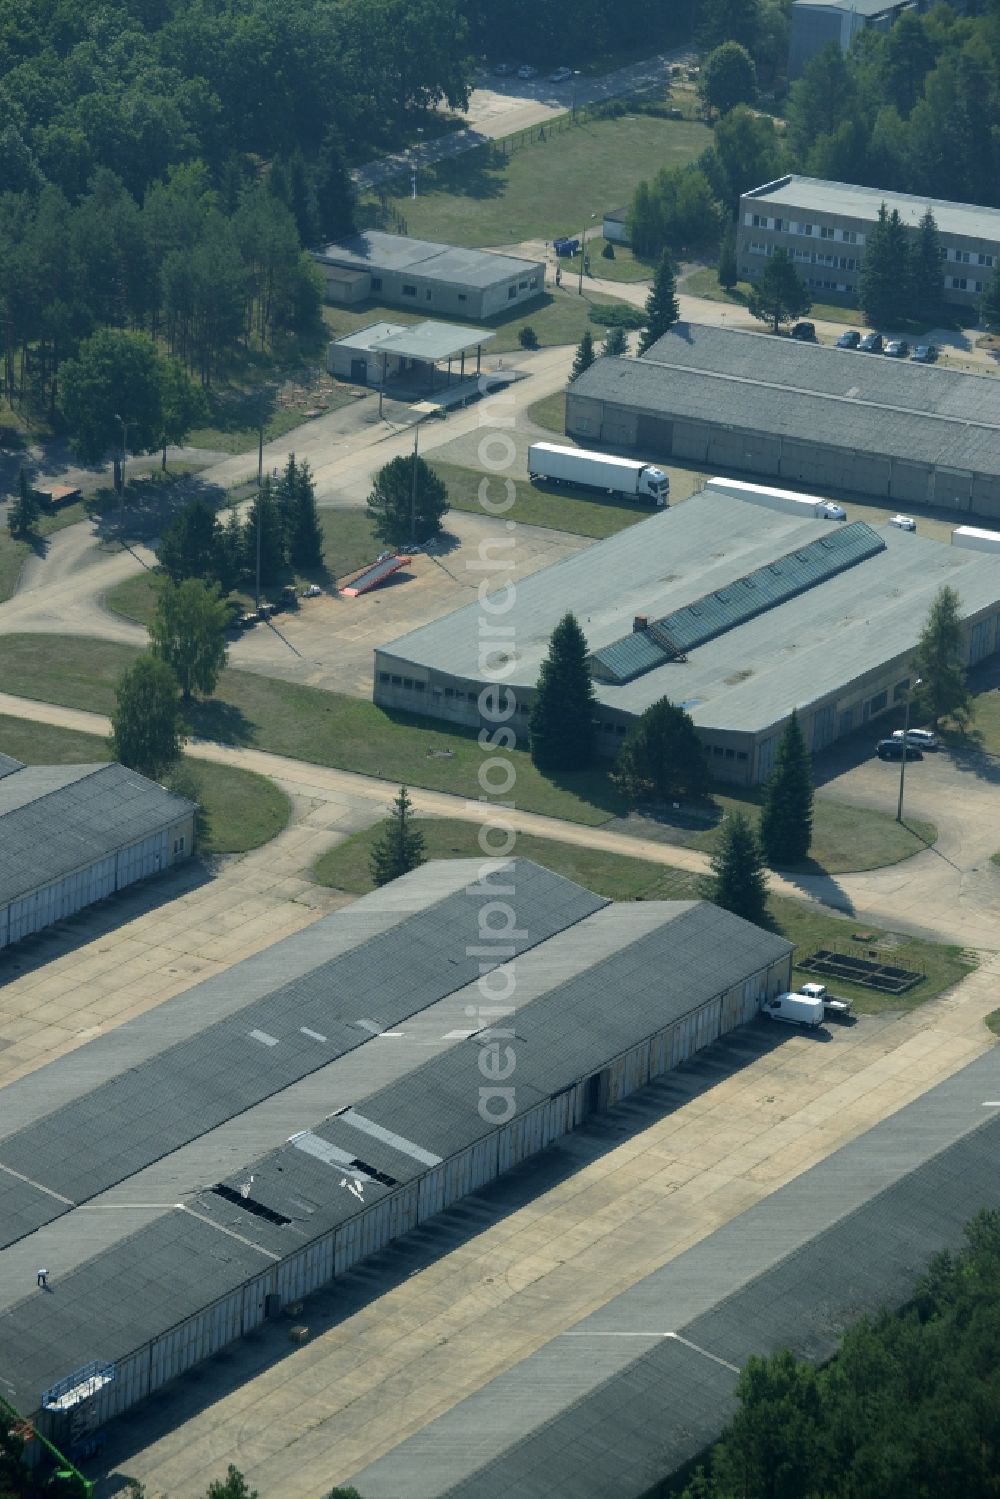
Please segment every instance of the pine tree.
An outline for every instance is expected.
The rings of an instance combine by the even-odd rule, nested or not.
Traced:
[[[354,228],[355,192],[348,169],[342,140],[334,127],[327,134],[315,168],[313,183],[316,200],[318,228],[321,235],[327,239],[336,239],[349,235]]]
[[[1000,264],[998,264],[987,284],[980,303],[980,316],[987,327],[994,328],[1000,327]]]
[[[965,636],[961,620],[959,594],[947,585],[942,587],[933,600],[924,629],[920,635],[913,665],[917,675],[922,679],[918,697],[936,726],[941,719],[948,717],[965,726],[972,717],[972,707],[966,679],[965,654]]]
[[[393,547],[425,542],[441,533],[443,517],[449,509],[446,484],[421,456],[398,455],[376,472],[367,504],[367,513],[378,538]],[[416,483],[414,497],[414,470]]]
[[[593,757],[595,700],[593,682],[589,671],[587,642],[573,613],[567,613],[553,631],[548,654],[541,667],[536,696],[529,719],[530,747],[533,762],[540,770],[552,772],[578,770],[590,764]]]
[[[584,332],[577,350],[570,377],[571,381],[575,380],[595,362],[596,355],[594,349],[592,333],[588,327]]]
[[[760,825],[760,839],[768,862],[772,867],[801,864],[808,855],[812,835],[813,785],[811,761],[797,716],[793,710],[779,744],[772,773],[765,786]]]
[[[706,897],[719,906],[760,926],[769,924],[767,908],[767,881],[760,844],[756,833],[745,814],[738,811],[729,814],[722,823],[718,843],[710,860],[714,878],[706,884]]]
[[[294,567],[301,569],[317,569],[323,566],[323,536],[317,512],[314,482],[308,462],[304,460],[298,469],[297,498],[292,529],[288,543],[289,560]]]
[[[262,487],[258,492],[248,513],[243,533],[243,571],[253,581],[257,575],[258,533],[259,529],[260,582],[264,587],[277,581],[285,564],[286,557],[281,518],[272,489],[270,478],[265,476]]]
[[[747,300],[748,309],[755,318],[772,324],[772,331],[777,333],[781,322],[801,316],[810,310],[811,302],[807,288],[797,273],[787,251],[778,248],[769,257],[762,273],[752,287]]]
[[[416,868],[424,862],[424,838],[419,829],[413,826],[413,811],[405,784],[400,789],[392,808],[372,849],[370,862],[371,876],[376,886],[382,886]]]
[[[248,1487],[245,1476],[231,1463],[227,1470],[227,1475],[224,1481],[217,1480],[210,1484],[204,1499],[259,1499],[259,1491]]]
[[[690,715],[665,697],[645,710],[626,738],[617,760],[615,778],[633,800],[650,797],[663,801],[678,795],[697,800],[703,798],[708,790],[709,776],[705,752]]]
[[[663,249],[652,286],[646,304],[646,326],[641,333],[638,352],[641,357],[660,337],[666,334],[679,317],[679,305],[676,293],[676,278],[673,260],[669,250]]]
[[[859,299],[868,322],[873,326],[897,324],[907,316],[910,300],[910,249],[898,210],[888,211],[884,202],[880,208],[877,221],[868,236],[860,280]]]
[[[627,336],[623,327],[617,325],[609,326],[600,351],[602,357],[622,357],[628,354]]]
[[[916,240],[909,249],[910,267],[910,311],[913,318],[937,321],[943,301],[944,283],[943,261],[939,236],[932,210],[928,207],[919,224]]]
[[[738,272],[735,225],[732,220],[727,218],[723,231],[720,245],[718,269],[718,279],[720,286],[727,290],[735,286],[738,279]]]
[[[17,497],[10,504],[8,512],[8,528],[12,537],[22,537],[30,535],[40,512],[40,507],[37,495],[31,486],[24,466],[19,469]]]

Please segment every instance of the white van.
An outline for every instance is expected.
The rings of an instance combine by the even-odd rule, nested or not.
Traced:
[[[814,1029],[824,1021],[824,1005],[822,999],[813,998],[799,993],[785,992],[765,1001],[761,1013],[769,1019]]]

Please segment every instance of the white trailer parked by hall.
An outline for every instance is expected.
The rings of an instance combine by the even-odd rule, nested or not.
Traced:
[[[972,550],[995,552],[1000,552],[1000,532],[969,526],[962,526],[952,531],[951,538],[951,544],[956,547]]]
[[[720,477],[714,477],[707,480],[705,487],[707,491],[740,499],[783,513],[825,519],[846,520],[846,512],[841,506],[822,497]]]
[[[651,501],[659,507],[668,505],[669,478],[663,470],[647,462],[545,442],[530,445],[528,457],[529,479],[558,483],[568,483],[626,497]]]

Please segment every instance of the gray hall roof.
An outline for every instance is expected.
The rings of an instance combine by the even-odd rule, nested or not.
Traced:
[[[177,823],[192,810],[194,804],[118,763],[91,765],[28,766],[0,780],[0,906]]]
[[[327,245],[313,255],[320,263],[333,264],[359,270],[399,272],[409,271],[420,277],[453,284],[482,288],[536,271],[541,263],[488,251],[453,246],[372,230],[367,230]]]
[[[822,346],[814,347],[765,335],[679,324],[640,359],[600,358],[573,383],[569,401],[592,399],[654,415],[705,422],[883,457],[993,476],[1000,476],[1000,422],[994,381],[989,377],[932,369]]]
[[[356,935],[332,965],[313,964],[296,984],[276,988],[263,1033],[259,982],[275,965],[248,959],[250,1000],[232,1013],[233,1035],[212,1023],[197,1033],[199,1052],[164,1044],[154,1059],[172,1092],[171,1109],[161,1102],[156,1075],[139,1062],[122,1098],[94,1087],[0,1142],[3,1166],[32,1158],[35,1182],[70,1199],[66,1204],[4,1203],[0,1223],[20,1212],[23,1237],[0,1254],[0,1380],[31,1410],[41,1391],[88,1358],[119,1359],[252,1275],[267,1268],[490,1131],[479,1112],[480,1040],[466,1030],[439,1031],[469,1013],[465,1000],[476,995],[479,964],[463,961],[482,908],[480,861],[458,861],[466,881],[445,890],[433,864],[397,883],[408,904],[401,919],[362,940],[355,907],[336,913],[276,949],[316,957],[346,923]],[[515,891],[515,905],[536,940],[521,945],[515,1017],[519,1112],[586,1076],[628,1048],[790,952],[789,943],[704,903],[674,902],[613,905],[524,860],[491,866]],[[142,1018],[136,1028],[167,1043],[197,1015],[199,992],[219,987],[213,979]],[[263,1103],[256,1073],[234,1053],[252,1037],[271,1068],[270,1085],[298,1104]],[[376,1016],[377,1028],[403,1028],[403,1038],[373,1034],[374,1021],[355,1022],[350,1049],[324,1047],[320,1024],[332,1031],[360,1012]],[[87,1053],[109,1051],[108,1036],[52,1066],[56,1074],[100,1075]],[[59,1267],[59,1295],[36,1307],[31,1266],[37,1261]],[[321,1058],[322,1087],[309,1091],[298,1054],[305,1043]],[[214,1051],[232,1076],[206,1075],[198,1055]],[[364,1203],[341,1189],[341,1178],[362,1174]],[[366,899],[375,915],[396,897],[392,886]],[[215,1090],[231,1118],[216,1129]],[[374,986],[367,995],[352,990],[368,969]],[[12,1193],[35,1190],[8,1171]],[[46,1067],[31,1086],[45,1093]],[[432,954],[440,981],[427,983]],[[324,1010],[308,1007],[309,985]],[[446,990],[460,1002],[452,1007],[440,1003]],[[114,1137],[121,1150],[116,1163],[108,1142]],[[87,1199],[101,1212],[73,1208]],[[173,1172],[167,1153],[186,1167]]]
[[[0,778],[5,777],[23,768],[23,763],[0,751]]]
[[[871,528],[885,546],[871,557],[693,649],[685,661],[673,661],[619,684],[595,682],[597,702],[636,715],[664,696],[686,707],[700,727],[758,733],[782,722],[794,707],[802,711],[913,648],[934,594],[946,583],[958,590],[964,617],[972,616],[1000,600],[1000,570],[992,558],[883,526]],[[832,522],[791,516],[720,494],[705,492],[519,580],[514,606],[505,612],[505,623],[513,629],[510,674],[503,679],[512,687],[534,688],[555,624],[569,610],[577,615],[592,654],[625,639],[637,614],[656,620],[731,585],[735,580],[829,533]],[[481,680],[476,604],[470,604],[383,647],[376,654],[380,670],[399,661],[471,683]],[[624,670],[645,665],[648,655],[639,661],[625,660]]]

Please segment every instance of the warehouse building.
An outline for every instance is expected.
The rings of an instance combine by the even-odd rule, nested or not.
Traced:
[[[1000,1097],[1000,1052],[995,1048],[736,1217],[651,1273],[514,1364],[412,1435],[396,1439],[387,1452],[347,1480],[367,1499],[543,1499],[571,1494],[574,1499],[645,1499],[718,1440],[738,1411],[737,1382],[749,1359],[791,1350],[797,1358],[822,1365],[836,1353],[842,1335],[862,1319],[907,1306],[934,1255],[966,1247],[965,1226],[984,1209],[1000,1209],[1000,1114],[982,1107],[982,1099]],[[680,1108],[748,1059],[735,1037],[661,1084],[664,1108]]]
[[[845,53],[849,51],[854,37],[865,28],[886,33],[903,11],[914,8],[915,0],[792,0],[788,74],[790,82],[799,79],[808,61],[832,41]]]
[[[16,942],[166,867],[193,852],[196,805],[119,764],[35,766],[24,767],[4,756],[0,768],[0,948]]]
[[[7,1397],[59,1441],[76,1439],[407,1232],[613,1105],[757,1014],[764,999],[790,985],[791,944],[702,901],[611,903],[526,860],[433,862],[8,1087],[0,1130],[0,1374]],[[38,1296],[34,1269],[43,1263],[58,1294]]]
[[[826,493],[852,493],[912,508],[931,505],[963,514],[1000,518],[1000,409],[995,378],[927,367],[772,336],[681,323],[656,342],[642,359],[598,359],[567,391],[566,431],[585,446],[600,444],[638,451],[645,457],[759,475]]]
[[[751,280],[759,276],[768,256],[777,248],[785,249],[803,280],[811,289],[858,298],[866,241],[876,223],[883,202],[889,212],[897,209],[905,227],[915,236],[922,216],[931,209],[937,225],[944,262],[944,300],[975,308],[1000,258],[1000,210],[794,175],[788,175],[748,191],[741,198],[738,223],[737,250],[740,277]]]
[[[1000,649],[1000,570],[992,556],[938,543],[895,528],[786,515],[725,494],[707,491],[518,581],[512,601],[501,592],[493,609],[505,634],[483,639],[480,624],[490,617],[477,601],[375,650],[374,699],[378,704],[478,728],[502,721],[525,739],[535,688],[554,627],[566,612],[575,612],[588,642],[595,685],[599,750],[614,756],[629,728],[648,707],[665,697],[687,709],[710,756],[712,775],[742,784],[757,784],[769,775],[782,730],[794,708],[813,752],[872,721],[904,701],[912,679],[910,663],[933,597],[946,584],[958,590],[965,627],[967,661],[973,665]]]
[[[311,253],[326,279],[326,300],[342,305],[354,305],[369,299],[386,305],[414,309],[417,313],[479,319],[492,317],[541,296],[544,290],[544,263],[482,250],[451,246],[368,229]]]

